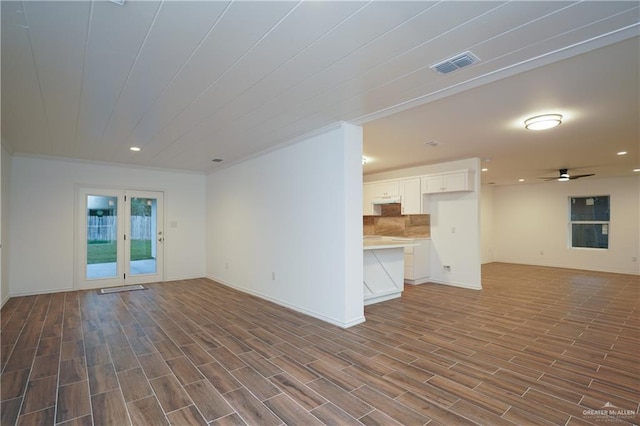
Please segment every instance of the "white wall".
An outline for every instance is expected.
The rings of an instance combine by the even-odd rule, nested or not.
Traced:
[[[200,174],[125,167],[119,166],[16,156],[12,157],[11,178],[11,191],[9,239],[9,286],[11,296],[67,290],[74,287],[74,219],[76,186],[154,190],[165,191],[165,281],[205,276],[205,176]],[[177,227],[168,226],[172,222],[176,223]]]
[[[209,175],[207,179],[207,276],[214,280],[343,327],[347,327],[363,321],[362,182],[362,132],[360,127],[343,124],[334,129]]]
[[[10,295],[8,273],[8,255],[9,251],[8,236],[9,205],[10,185],[11,155],[2,147],[0,153],[0,164],[1,162],[0,177],[1,182],[0,189],[1,193],[0,200],[0,240],[2,244],[0,251],[0,306],[4,305]]]
[[[382,173],[366,175],[363,179],[368,182],[372,181],[417,176],[465,169],[472,170],[474,191],[426,195],[424,201],[430,203],[431,239],[431,272],[430,281],[445,284],[481,290],[481,248],[480,215],[480,159],[474,158],[450,162],[416,167]],[[450,272],[444,271],[444,265],[448,265],[452,268]]]
[[[495,261],[632,274],[639,274],[640,238],[640,177],[634,177],[605,179],[589,178],[560,183],[554,182],[526,185],[500,186],[494,188],[493,205],[494,220],[493,243]],[[609,244],[609,250],[589,249],[568,249],[568,196],[610,195],[611,210]]]
[[[490,185],[481,185],[481,193],[482,195],[480,201],[481,205],[480,209],[481,223],[481,262],[482,264],[494,262],[494,251],[493,247],[494,243],[493,238],[493,222],[494,218],[493,207],[493,201],[494,187]]]

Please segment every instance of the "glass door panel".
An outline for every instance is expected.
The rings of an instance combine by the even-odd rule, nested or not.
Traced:
[[[86,279],[113,278],[117,277],[118,241],[118,198],[114,196],[92,195],[86,195]]]
[[[157,272],[157,242],[155,237],[157,227],[156,223],[157,211],[157,200],[152,198],[136,197],[132,197],[130,204],[130,215],[129,246],[130,250],[129,269],[131,275],[152,274]]]
[[[126,221],[127,225],[127,237],[125,258],[127,263],[126,274],[126,284],[137,284],[162,281],[163,235],[162,223],[163,194],[159,192],[147,191],[126,191],[126,199],[128,204]]]
[[[125,249],[123,238],[123,220],[122,191],[114,190],[90,188],[78,188],[76,194],[76,238],[75,279],[77,288],[84,289],[111,287],[123,284],[124,265],[122,261]]]

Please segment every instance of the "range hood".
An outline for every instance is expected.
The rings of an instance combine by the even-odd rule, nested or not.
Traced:
[[[401,201],[401,196],[397,195],[398,196],[387,196],[377,197],[373,199],[372,199],[371,203],[374,205],[387,204],[400,203]]]

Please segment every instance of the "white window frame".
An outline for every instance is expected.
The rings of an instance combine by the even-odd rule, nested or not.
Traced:
[[[569,249],[588,250],[608,250],[610,246],[609,236],[611,235],[611,213],[609,212],[609,221],[601,221],[591,220],[587,221],[577,220],[572,220],[572,211],[573,199],[596,198],[602,198],[607,197],[609,202],[609,210],[611,209],[611,199],[610,195],[589,195],[585,196],[568,196],[568,239],[567,243]],[[573,246],[573,224],[588,225],[607,225],[607,247],[591,247]]]

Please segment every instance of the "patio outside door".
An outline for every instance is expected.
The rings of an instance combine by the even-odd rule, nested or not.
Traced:
[[[152,191],[114,190],[79,188],[78,193],[78,216],[77,264],[76,273],[77,287],[81,289],[100,288],[163,281],[163,193]]]

